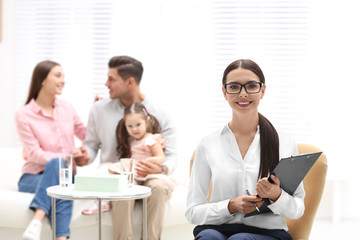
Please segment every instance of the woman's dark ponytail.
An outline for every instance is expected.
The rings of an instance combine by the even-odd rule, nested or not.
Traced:
[[[271,172],[272,172],[279,161],[279,140],[278,133],[269,120],[259,113],[260,138],[260,160],[259,179],[264,177],[268,177]]]

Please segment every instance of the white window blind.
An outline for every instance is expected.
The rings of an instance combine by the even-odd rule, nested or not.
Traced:
[[[229,63],[240,58],[248,58],[257,62],[264,72],[267,88],[265,96],[260,105],[260,111],[277,127],[295,136],[298,141],[308,141],[312,139],[311,118],[308,114],[311,100],[308,96],[310,80],[306,75],[308,55],[307,51],[308,37],[308,1],[279,0],[275,1],[254,0],[242,1],[213,1],[213,27],[214,45],[214,77],[213,91],[214,107],[212,119],[214,127],[219,126],[231,118],[231,110],[227,103],[224,99],[220,90],[223,71]]]
[[[61,64],[64,69],[66,86],[62,97],[71,102],[85,121],[87,117],[89,108],[95,93],[100,93],[106,90],[103,86],[106,78],[107,64],[110,48],[109,36],[112,30],[113,1],[92,0],[88,1],[52,0],[53,1],[35,0],[16,0],[16,47],[17,51],[16,56],[16,82],[18,91],[16,101],[17,107],[24,104],[27,94],[32,72],[37,63],[44,60],[52,60]]]
[[[205,127],[218,128],[231,119],[231,110],[222,95],[221,88],[222,72],[229,63],[240,58],[249,58],[258,63],[264,72],[267,85],[266,95],[260,106],[260,111],[278,127],[295,136],[298,141],[309,141],[312,137],[312,126],[309,106],[311,102],[309,86],[311,80],[307,77],[308,11],[308,1],[277,0],[205,1],[160,1],[150,2],[143,0],[128,2],[92,0],[86,1],[55,0],[51,1],[39,0],[16,0],[17,38],[17,106],[22,105],[26,97],[32,71],[36,63],[45,59],[50,59],[58,62],[64,67],[66,86],[63,97],[72,102],[85,121],[95,94],[107,96],[107,90],[104,85],[106,79],[107,63],[111,56],[125,54],[137,58],[143,62],[145,70],[142,86],[145,93],[156,96],[169,105],[169,111],[174,115],[182,132],[194,132],[196,136],[191,144],[193,149],[198,140],[208,131]],[[197,118],[186,118],[186,113]],[[177,91],[170,91],[175,84]]]

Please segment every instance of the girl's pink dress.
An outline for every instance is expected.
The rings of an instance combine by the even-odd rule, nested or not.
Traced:
[[[148,135],[147,136],[140,140],[136,140],[135,138],[131,137],[130,136],[129,141],[131,149],[131,158],[135,159],[136,160],[143,160],[147,158],[148,157],[152,157],[153,155],[151,151],[151,146],[155,144],[156,143],[160,143],[160,144],[164,149],[166,145],[166,140],[162,138],[162,134],[154,134],[148,133]]]

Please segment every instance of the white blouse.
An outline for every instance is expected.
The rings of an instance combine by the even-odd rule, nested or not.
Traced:
[[[202,139],[198,147],[192,169],[191,180],[189,186],[187,202],[187,209],[185,215],[189,222],[196,225],[211,224],[215,225],[237,223],[268,229],[282,229],[287,230],[285,218],[297,219],[302,216],[304,209],[304,201],[305,193],[302,182],[292,196],[282,190],[279,199],[268,206],[274,213],[261,214],[244,218],[244,213],[237,213],[231,214],[228,210],[229,199],[242,195],[246,195],[246,188],[252,194],[256,193],[256,186],[258,179],[260,160],[260,137],[259,126],[255,136],[243,160],[235,137],[227,124],[221,130],[213,133]],[[279,133],[280,154],[280,158],[283,158],[298,154],[297,144],[290,136]],[[213,187],[211,198],[209,203],[205,202],[209,192],[209,184],[211,178]]]

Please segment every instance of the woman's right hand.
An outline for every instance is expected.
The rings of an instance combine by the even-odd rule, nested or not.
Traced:
[[[104,98],[99,95],[97,93],[96,96],[94,98],[94,103],[98,101],[103,99]]]
[[[253,203],[257,203],[256,204],[259,208],[263,204],[263,200],[255,195],[248,196],[248,195],[239,196],[230,200],[228,205],[228,209],[231,214],[238,212],[245,214],[247,214],[254,211],[256,209]]]

